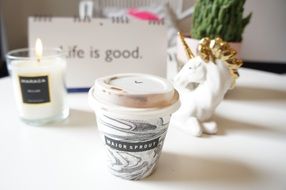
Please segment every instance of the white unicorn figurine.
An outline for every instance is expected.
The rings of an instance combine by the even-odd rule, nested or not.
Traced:
[[[181,106],[177,112],[173,114],[172,119],[173,124],[183,129],[194,136],[201,136],[202,133],[213,134],[217,133],[217,126],[216,122],[212,121],[211,118],[216,108],[223,99],[226,92],[233,87],[238,76],[237,70],[242,64],[241,60],[235,59],[236,52],[225,42],[218,38],[211,40],[207,38],[202,39],[198,47],[198,56],[194,57],[182,34],[179,35],[189,58],[189,60],[174,78],[174,86],[178,91],[180,96]]]

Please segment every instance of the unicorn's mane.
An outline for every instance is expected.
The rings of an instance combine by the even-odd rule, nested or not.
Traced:
[[[198,53],[201,58],[207,63],[211,61],[216,64],[216,60],[219,59],[223,61],[226,64],[233,79],[234,84],[236,79],[239,77],[238,68],[242,66],[243,62],[239,59],[236,58],[236,56],[237,52],[232,48],[230,46],[227,42],[225,42],[220,38],[215,38],[214,40],[210,40],[210,38],[206,37],[201,40],[198,46]]]

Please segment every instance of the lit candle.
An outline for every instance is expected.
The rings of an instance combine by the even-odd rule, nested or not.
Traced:
[[[7,60],[14,87],[15,98],[21,120],[31,124],[38,125],[44,124],[64,119],[69,115],[69,110],[67,105],[65,84],[64,79],[66,64],[65,56],[60,49],[44,49],[41,40],[37,38],[35,49],[21,49],[12,51],[7,54]]]

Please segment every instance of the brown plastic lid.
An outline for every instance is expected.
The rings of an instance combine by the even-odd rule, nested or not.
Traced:
[[[172,105],[178,101],[179,97],[178,93],[173,87],[171,83],[167,80],[160,77],[146,74],[129,73],[125,74],[119,74],[96,79],[92,94],[93,98],[94,98],[101,103],[111,104],[125,107],[136,108],[163,108]]]

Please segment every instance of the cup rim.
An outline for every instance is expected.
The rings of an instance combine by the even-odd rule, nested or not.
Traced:
[[[154,117],[156,114],[156,118],[159,115],[166,115],[171,114],[178,110],[178,109],[181,105],[179,97],[173,104],[171,104],[165,107],[155,107],[145,108],[127,107],[115,104],[106,104],[106,102],[99,101],[96,97],[93,96],[93,92],[94,88],[92,87],[91,87],[88,93],[88,101],[90,106],[96,113],[100,110],[102,112],[107,112],[111,115],[120,115],[120,117],[124,117],[124,115],[128,115],[127,117],[131,116],[134,117],[138,117],[139,120],[142,117]],[[110,111],[105,108],[111,108],[109,109],[113,111]]]
[[[35,52],[35,48],[19,48],[21,49],[17,49],[9,51],[6,55],[7,60],[8,59],[17,60],[30,60],[36,57],[34,56],[17,56],[12,54],[14,54],[24,52]],[[65,52],[60,48],[43,48],[44,52],[53,52],[53,54],[49,55],[47,55],[43,54],[42,59],[47,59],[54,58],[58,57],[65,56]]]

